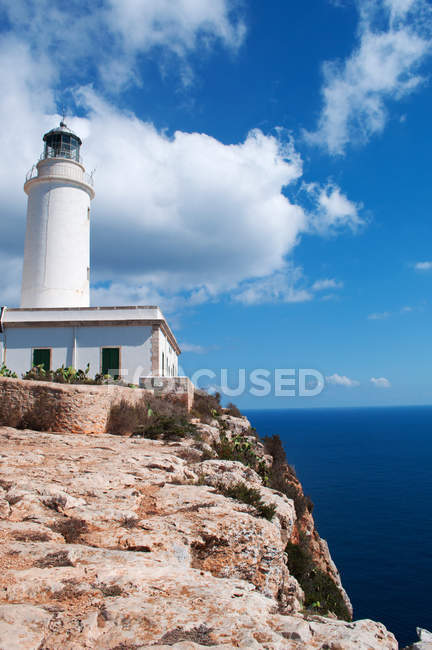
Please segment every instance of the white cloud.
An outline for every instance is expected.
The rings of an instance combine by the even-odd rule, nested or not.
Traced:
[[[340,296],[336,294],[332,293],[328,294],[325,294],[320,297],[320,300],[324,302],[332,301],[336,301],[340,299]]]
[[[342,228],[349,228],[353,231],[356,231],[360,225],[364,223],[359,214],[362,206],[349,200],[346,195],[342,193],[339,187],[332,183],[322,186],[316,183],[303,183],[303,189],[307,194],[313,205],[312,216],[310,220],[310,228],[322,233],[333,233]]]
[[[128,284],[151,286],[170,291],[205,289],[210,295],[229,290],[247,278],[267,276],[284,266],[284,256],[292,250],[300,233],[306,229],[307,216],[301,207],[293,203],[280,192],[301,175],[301,162],[290,144],[283,145],[276,137],[253,131],[241,144],[227,145],[205,134],[176,132],[172,138],[157,131],[154,126],[122,113],[102,101],[90,90],[83,94],[86,107],[90,110],[89,118],[76,126],[87,133],[84,152],[90,167],[97,167],[94,220],[96,280],[115,282],[126,280]],[[113,241],[117,243],[108,256],[105,252]]]
[[[375,387],[380,388],[386,388],[386,389],[391,387],[391,383],[390,382],[387,378],[383,377],[378,377],[380,378],[371,377],[370,381]]]
[[[387,104],[412,93],[423,81],[419,73],[420,66],[431,52],[432,14],[430,5],[424,0],[357,0],[360,16],[358,32],[358,45],[345,62],[328,62],[324,64],[323,107],[316,132],[304,133],[309,142],[324,146],[333,154],[343,154],[349,143],[367,141],[372,135],[383,131],[387,120]]]
[[[413,312],[414,308],[410,306],[404,306],[397,311],[393,312],[388,312],[388,311],[372,313],[368,315],[368,320],[384,320],[394,316],[407,314]]]
[[[171,48],[177,53],[183,54],[185,50],[195,49],[201,39],[207,40],[218,38],[229,47],[236,48],[241,44],[245,30],[244,24],[240,21],[232,19],[235,4],[230,0],[151,0],[140,2],[133,0],[109,0],[108,5],[107,22],[113,32],[117,32],[121,37],[126,48],[138,51],[146,51],[153,47],[162,45]]]
[[[426,261],[424,262],[420,262],[416,263],[414,268],[417,270],[422,271],[427,271],[432,270],[432,261]]]
[[[371,313],[368,317],[369,320],[383,320],[388,318],[391,316],[390,312],[379,312],[375,313]]]
[[[197,354],[204,354],[207,352],[207,348],[204,347],[200,345],[187,343],[183,341],[180,345],[182,352],[187,352]]]
[[[275,302],[290,303],[298,303],[312,300],[313,296],[310,290],[298,286],[298,283],[303,282],[303,276],[302,269],[291,266],[287,266],[283,271],[277,272],[269,276],[252,281],[247,281],[241,284],[239,290],[233,294],[233,299],[246,305],[255,305]]]
[[[274,302],[291,303],[295,303],[306,302],[314,299],[316,293],[330,289],[341,289],[344,284],[333,279],[326,279],[318,280],[309,286],[302,269],[291,264],[287,264],[283,269],[265,277],[244,282],[240,285],[238,290],[233,293],[233,299],[238,302],[248,305],[254,305]],[[337,297],[333,294],[322,296],[321,300],[330,300]]]
[[[336,373],[332,375],[327,377],[326,378],[326,382],[333,385],[346,387],[350,388],[359,386],[360,382],[345,376]]]
[[[311,288],[314,291],[320,291],[332,289],[339,289],[343,288],[343,282],[337,281],[333,279],[322,279],[314,282]]]
[[[54,55],[56,60],[67,73],[77,76],[83,71],[98,75],[111,91],[118,89],[130,82],[138,82],[137,60],[140,55],[158,50],[158,59],[164,66],[168,52],[174,55],[180,64],[180,69],[190,77],[191,72],[186,61],[189,54],[199,49],[201,55],[217,41],[229,49],[235,50],[242,44],[245,34],[245,26],[237,11],[237,3],[232,0],[148,0],[141,2],[134,0],[102,0],[96,3],[90,3],[77,1],[69,3],[58,0],[1,0],[0,17],[5,17],[14,31],[26,34],[26,38],[37,58]]]

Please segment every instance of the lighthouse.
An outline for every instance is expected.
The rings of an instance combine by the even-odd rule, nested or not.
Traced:
[[[61,308],[90,306],[90,203],[95,195],[92,178],[86,173],[80,157],[81,139],[62,122],[43,136],[44,149],[39,161],[27,175],[24,190],[28,196],[21,301],[21,308]]]
[[[174,392],[192,394],[191,382],[186,378],[178,376],[178,358],[181,352],[175,337],[158,306],[90,306],[90,204],[95,195],[92,178],[86,172],[80,157],[81,139],[61,121],[59,126],[43,135],[44,148],[40,159],[27,175],[24,190],[28,197],[21,298],[21,308],[0,307],[0,365],[5,364],[19,375],[23,375],[33,366],[42,366],[46,371],[55,370],[63,366],[78,369],[89,368],[90,376],[98,374],[107,375],[133,385],[141,384],[149,379],[153,390],[163,388],[168,380],[175,379]]]

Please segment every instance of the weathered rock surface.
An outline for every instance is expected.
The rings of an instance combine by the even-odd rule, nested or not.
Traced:
[[[417,633],[419,641],[411,645],[407,650],[432,650],[432,633],[427,630],[421,628],[417,628]]]
[[[381,624],[370,621],[345,622],[301,613],[303,594],[297,582],[288,572],[284,550],[295,526],[296,514],[291,500],[261,485],[258,475],[238,462],[209,460],[200,463],[189,442],[173,443],[113,437],[38,433],[0,427],[0,649],[47,650],[173,648],[188,650],[207,647],[282,650],[313,648],[336,650],[397,650],[395,638]],[[221,479],[229,484],[240,480],[258,488],[264,501],[277,505],[276,515],[271,522],[256,516],[252,507],[222,496],[215,487]],[[208,426],[207,434],[213,437],[215,427]]]

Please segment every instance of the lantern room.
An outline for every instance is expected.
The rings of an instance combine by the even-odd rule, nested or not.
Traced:
[[[70,159],[79,162],[80,160],[80,149],[82,142],[80,138],[69,129],[62,120],[59,127],[51,130],[44,135],[43,140],[45,144],[43,156],[44,159],[57,157]]]

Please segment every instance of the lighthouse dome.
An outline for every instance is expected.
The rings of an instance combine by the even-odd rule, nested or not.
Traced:
[[[80,160],[80,149],[82,142],[80,138],[68,128],[66,124],[62,121],[58,127],[51,130],[43,136],[43,140],[45,143],[43,158],[55,158],[57,157],[69,159],[79,162]]]

